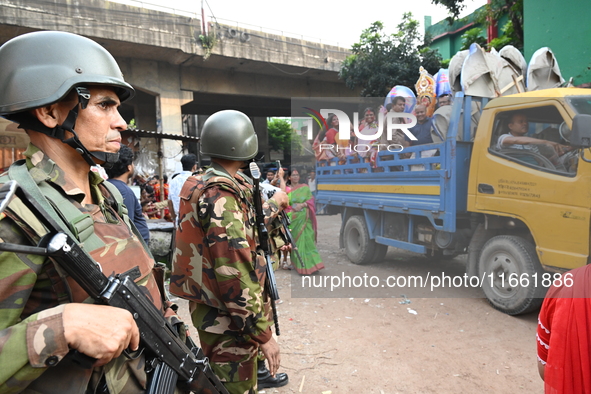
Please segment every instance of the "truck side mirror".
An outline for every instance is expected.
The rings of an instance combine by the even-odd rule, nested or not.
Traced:
[[[573,120],[572,132],[570,138],[570,142],[573,147],[578,148],[587,148],[591,147],[591,115],[585,114],[577,114]]]

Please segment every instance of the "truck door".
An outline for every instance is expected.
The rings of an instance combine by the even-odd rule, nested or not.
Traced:
[[[477,167],[472,169],[470,188],[471,209],[480,212],[519,219],[531,232],[542,265],[571,269],[586,264],[589,251],[589,239],[591,188],[587,172],[588,164],[584,163],[570,146],[568,140],[569,127],[571,120],[564,108],[558,101],[549,99],[541,103],[514,105],[509,112],[506,107],[495,109],[489,115],[493,130],[485,136],[476,137],[473,155],[478,152]]]

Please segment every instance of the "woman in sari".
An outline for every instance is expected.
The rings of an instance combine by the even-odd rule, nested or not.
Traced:
[[[318,134],[313,143],[313,149],[315,153],[315,157],[318,162],[322,162],[318,165],[323,166],[327,164],[323,162],[329,160],[337,156],[336,150],[334,146],[336,141],[335,139],[338,133],[338,127],[339,123],[338,118],[335,114],[330,114],[327,120],[327,124],[330,128],[327,130],[323,127]],[[332,149],[329,145],[333,146]]]
[[[291,209],[288,213],[291,222],[290,226],[290,230],[295,241],[299,254],[303,261],[299,261],[294,250],[291,253],[291,260],[297,272],[303,275],[308,275],[324,268],[321,258],[316,247],[316,236],[317,224],[316,220],[314,199],[308,186],[304,183],[300,183],[300,171],[294,168],[290,173],[290,179],[291,185],[287,187],[288,196]]]

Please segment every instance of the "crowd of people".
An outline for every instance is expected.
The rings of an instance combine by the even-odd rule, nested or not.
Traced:
[[[202,125],[201,153],[212,157],[212,165],[197,172],[193,154],[182,157],[183,172],[171,180],[170,192],[165,178],[135,179],[143,192],[139,203],[129,187],[134,171],[132,150],[121,144],[121,134],[128,126],[117,109],[136,92],[124,79],[115,59],[104,47],[85,37],[63,32],[39,31],[12,38],[0,48],[0,86],[16,88],[0,90],[0,115],[20,125],[31,139],[23,160],[14,163],[0,181],[0,185],[16,180],[28,194],[18,194],[5,205],[0,220],[2,274],[0,280],[0,392],[139,394],[149,391],[154,382],[150,359],[160,359],[146,350],[145,339],[136,322],[138,317],[126,309],[102,304],[63,270],[63,260],[41,245],[51,229],[35,209],[44,205],[62,233],[71,234],[72,241],[98,263],[104,275],[121,274],[115,281],[133,279],[154,312],[178,330],[179,339],[188,334],[157,275],[161,270],[146,247],[145,216],[167,218],[166,208],[177,227],[170,292],[189,301],[192,324],[197,328],[202,351],[216,374],[230,394],[254,394],[257,389],[286,386],[290,378],[279,371],[282,353],[272,333],[273,321],[266,260],[258,243],[264,230],[255,224],[264,216],[263,228],[269,231],[271,254],[290,251],[295,270],[306,276],[324,268],[316,246],[315,175],[312,171],[306,179],[302,168],[291,168],[285,180],[281,170],[267,174],[267,181],[278,188],[256,213],[253,181],[242,170],[258,153],[258,139],[250,119],[240,111],[226,110],[215,113]],[[537,333],[539,370],[548,393],[591,392],[589,266],[571,271],[572,283],[552,286],[541,309]],[[430,142],[425,126],[429,120],[418,105],[416,111],[418,123],[412,132],[422,144]],[[375,132],[375,110],[367,108],[358,130],[367,136]],[[286,233],[278,219],[284,211],[289,214],[294,245],[286,244]],[[515,132],[500,143],[529,145],[516,134],[523,119],[515,118]],[[322,133],[322,141],[334,140],[339,119],[329,118],[331,128]],[[99,165],[107,169],[109,182],[91,168]],[[372,162],[372,152],[356,156],[356,160]],[[65,244],[62,251],[69,254],[72,244]],[[45,78],[37,78],[41,66]]]
[[[163,186],[164,199],[161,198],[159,177],[157,175],[146,179],[134,173],[134,154],[131,148],[122,144],[119,159],[113,168],[106,170],[108,181],[116,186],[123,196],[131,219],[141,233],[146,243],[150,240],[146,219],[163,219],[173,222],[178,228],[180,203],[180,194],[184,184],[191,175],[198,173],[196,154],[184,154],[181,159],[182,171],[173,175],[169,184],[165,174]],[[295,269],[299,274],[308,275],[324,268],[316,247],[317,235],[316,205],[314,198],[316,190],[314,170],[303,174],[301,168],[294,167],[286,173],[282,168],[278,170],[268,170],[263,183],[276,187],[287,193],[290,205],[285,209],[290,224],[289,229],[296,243],[297,249],[276,256],[280,267],[287,270]],[[140,186],[141,194],[139,200],[129,186]]]
[[[413,112],[417,121],[416,125],[408,129],[416,139],[412,139],[400,129],[393,129],[392,138],[388,141],[387,122],[383,122],[381,136],[376,137],[379,130],[377,119],[380,113],[384,115],[390,113],[401,114],[392,118],[393,124],[410,124],[410,119],[404,116],[405,108],[412,107],[412,99],[401,96],[394,96],[390,103],[375,109],[369,106],[363,110],[363,116],[356,127],[351,123],[350,128],[349,139],[339,139],[339,118],[334,114],[330,114],[327,118],[327,127],[320,130],[313,142],[313,148],[316,160],[320,166],[332,165],[349,163],[353,164],[362,162],[370,164],[372,168],[377,168],[378,153],[384,150],[379,147],[393,145],[399,145],[400,149],[434,142],[433,135],[437,136],[438,131],[433,125],[433,118],[427,115],[427,107],[421,103],[414,106]],[[446,94],[439,97],[437,103],[438,108],[451,105],[452,97]],[[411,155],[402,153],[401,158],[411,158]],[[357,127],[358,135],[353,130]]]

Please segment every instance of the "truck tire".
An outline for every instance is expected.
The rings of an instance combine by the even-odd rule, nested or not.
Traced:
[[[376,255],[377,245],[374,240],[370,239],[368,230],[363,216],[357,215],[349,217],[345,225],[343,238],[345,250],[347,256],[353,264],[360,265],[365,265],[373,262]]]
[[[483,246],[479,261],[479,277],[484,278],[482,288],[490,304],[496,309],[510,315],[516,315],[528,313],[538,309],[542,304],[546,289],[541,285],[543,271],[534,246],[523,238],[516,236],[500,235],[492,238]]]
[[[468,276],[478,276],[479,272],[479,264],[481,252],[483,247],[487,241],[497,234],[497,231],[485,229],[484,224],[480,223],[477,227],[474,233],[471,238],[468,249],[467,262],[466,272]]]
[[[388,250],[388,246],[386,245],[380,244],[375,242],[375,241],[371,241],[374,242],[374,253],[372,258],[371,263],[378,263],[384,260]]]

